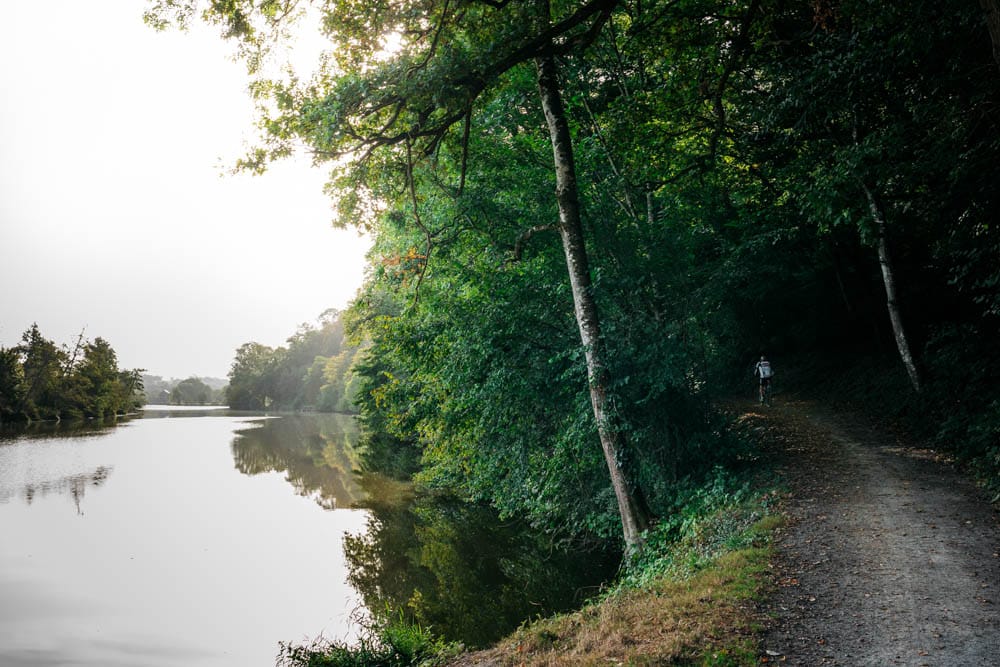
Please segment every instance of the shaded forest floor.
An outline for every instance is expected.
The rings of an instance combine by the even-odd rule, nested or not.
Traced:
[[[576,613],[530,625],[488,651],[462,655],[453,665],[672,664],[752,665],[987,666],[1000,662],[1000,520],[980,491],[943,456],[858,415],[837,412],[819,403],[787,398],[764,410],[747,401],[729,405],[759,436],[778,476],[775,481],[788,491],[783,502],[784,522],[770,522],[771,545],[735,551],[704,571],[683,582],[661,582],[646,589],[612,597]]]

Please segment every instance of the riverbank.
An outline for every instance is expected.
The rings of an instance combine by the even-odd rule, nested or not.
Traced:
[[[491,649],[467,654],[446,663],[449,667],[496,666],[689,664],[694,665],[751,665],[760,663],[758,637],[764,626],[759,607],[767,591],[772,553],[770,533],[781,520],[773,515],[760,520],[736,538],[744,544],[736,548],[726,547],[722,553],[693,568],[689,575],[659,574],[633,587],[626,583],[604,598],[575,613],[539,620],[521,629]],[[697,544],[693,543],[660,556],[667,559],[699,558]]]
[[[421,665],[425,667],[645,664],[758,665],[763,654],[758,641],[767,624],[761,609],[772,586],[773,534],[784,522],[778,510],[782,495],[776,491],[767,461],[749,461],[742,475],[717,469],[713,477],[681,496],[687,499],[651,530],[643,556],[606,591],[577,611],[526,621],[521,628],[486,649],[466,652],[459,644],[445,645],[433,636],[433,628],[423,629],[407,625],[402,617],[372,626],[358,644],[350,645],[322,642],[308,646],[284,646],[279,664],[294,667]],[[737,418],[745,437],[757,439],[766,435],[765,415],[751,412]]]
[[[758,642],[768,622],[761,611],[771,587],[772,535],[784,520],[770,509],[778,494],[759,494],[744,487],[705,497],[707,513],[683,519],[685,535],[679,542],[667,527],[654,532],[646,557],[610,591],[577,611],[532,621],[488,649],[466,653],[460,645],[441,643],[430,631],[401,623],[370,628],[369,636],[353,646],[320,643],[309,646],[283,646],[278,665],[293,667],[398,667],[404,665],[427,667],[536,667],[560,665],[656,665],[751,666],[767,660]]]
[[[691,502],[670,518],[663,520],[651,535],[646,556],[607,593],[578,611],[532,622],[489,649],[465,654],[442,663],[450,667],[582,665],[757,665],[768,658],[759,641],[768,619],[761,609],[772,588],[771,564],[774,558],[774,535],[785,522],[778,509],[781,496],[765,474],[742,480],[720,473],[714,483],[696,494]],[[751,412],[738,417],[742,427],[760,437],[765,434],[764,415]]]

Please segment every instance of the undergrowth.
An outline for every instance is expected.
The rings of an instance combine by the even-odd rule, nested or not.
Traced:
[[[657,578],[665,576],[683,578],[705,567],[722,554],[751,546],[761,538],[755,526],[764,518],[771,515],[774,495],[760,490],[748,480],[718,467],[711,478],[702,485],[690,489],[679,495],[683,500],[648,533],[645,548],[629,565],[615,588],[641,588]]]
[[[323,640],[307,646],[283,645],[278,664],[284,667],[390,667],[491,664],[496,665],[692,665],[728,667],[758,664],[759,658],[757,639],[763,625],[758,608],[768,589],[772,531],[782,522],[772,508],[779,494],[751,483],[748,478],[717,469],[707,483],[686,489],[673,510],[648,532],[645,549],[624,568],[617,582],[606,593],[577,611],[529,622],[489,650],[463,654],[459,645],[443,643],[430,630],[407,624],[401,616],[368,622],[360,639],[351,645]]]
[[[537,665],[695,665],[725,667],[759,664],[757,637],[764,626],[758,607],[770,585],[771,535],[782,519],[773,509],[778,493],[762,490],[741,477],[717,470],[711,482],[688,493],[685,501],[648,533],[646,545],[608,592],[578,611],[529,623],[490,650],[476,654],[458,664]]]
[[[320,638],[307,645],[281,643],[276,663],[277,667],[409,667],[413,666],[430,667],[442,664],[462,649],[459,645],[449,644],[437,637],[431,630],[407,621],[401,615],[397,617],[371,619],[358,621],[361,632],[359,638],[355,642],[337,641]]]

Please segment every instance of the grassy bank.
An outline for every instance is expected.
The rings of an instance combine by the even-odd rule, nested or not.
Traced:
[[[529,623],[491,649],[464,655],[448,663],[454,667],[469,665],[709,665],[749,665],[761,663],[756,639],[762,620],[757,606],[768,591],[772,533],[782,520],[772,509],[774,494],[754,490],[748,483],[735,487],[735,481],[720,477],[713,486],[700,492],[671,519],[663,521],[651,534],[646,552],[607,594],[578,611]]]
[[[531,621],[489,649],[464,653],[461,646],[441,642],[429,632],[397,620],[377,623],[368,628],[363,640],[353,645],[331,644],[283,647],[280,664],[292,667],[400,667],[411,665],[462,667],[470,665],[737,665],[759,664],[761,659],[756,637],[763,622],[757,606],[768,590],[772,534],[782,520],[773,507],[778,494],[752,481],[719,471],[707,486],[692,487],[684,502],[650,532],[646,549],[609,590],[578,611]]]

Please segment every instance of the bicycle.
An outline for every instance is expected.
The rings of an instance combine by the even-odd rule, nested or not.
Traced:
[[[765,383],[761,383],[759,391],[759,401],[761,405],[771,406],[772,389],[770,379]]]
[[[773,374],[773,370],[765,355],[761,354],[760,359],[754,367],[754,376],[759,382],[759,400],[761,405],[771,405],[771,379]]]

